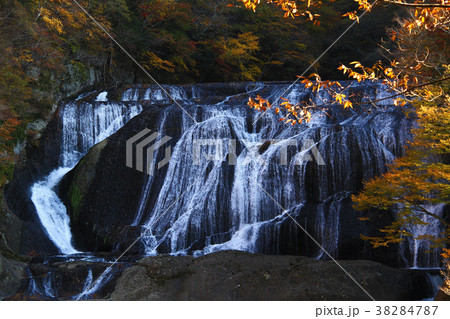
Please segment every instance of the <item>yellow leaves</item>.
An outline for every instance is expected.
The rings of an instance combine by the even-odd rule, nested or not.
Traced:
[[[343,74],[345,74],[351,71],[351,69],[347,67],[343,64],[342,64],[336,69],[344,71],[343,72]]]
[[[305,11],[300,14],[304,16],[308,19],[307,20],[313,21],[317,21],[314,19],[316,19],[321,15],[317,14],[314,14],[309,11]]]
[[[261,73],[261,69],[253,63],[258,60],[256,53],[260,48],[259,43],[259,38],[249,31],[238,35],[237,37],[231,38],[227,38],[221,37],[215,40],[213,46],[214,51],[218,53],[215,62],[228,76],[228,80],[232,80],[243,79],[249,81],[255,81]]]
[[[353,106],[352,102],[351,102],[348,100],[346,100],[343,105],[344,109],[348,108],[352,108]]]
[[[78,32],[82,29],[88,39],[94,38],[94,36],[103,38],[107,36],[96,23],[86,16],[73,1],[67,0],[48,0],[42,2],[39,12],[38,18],[41,20],[47,29],[65,41],[64,36],[72,33],[74,28]],[[97,11],[99,12],[91,12],[95,19],[105,30],[109,31],[111,28],[110,24],[103,12]],[[86,5],[86,3],[81,2],[81,5]]]
[[[30,63],[34,61],[32,55],[30,51],[25,49],[21,51],[19,57],[17,58],[17,62],[21,62]]]
[[[344,109],[348,108],[353,107],[353,103],[348,100],[346,95],[342,93],[331,92],[334,97],[335,101],[344,107]]]
[[[40,12],[42,19],[49,28],[56,31],[59,35],[63,33],[63,25],[60,19],[59,19],[53,15],[51,11],[45,8],[41,8]]]
[[[449,224],[438,216],[434,216],[426,209],[427,205],[446,204],[450,203],[450,165],[442,160],[439,154],[448,154],[450,149],[450,107],[445,96],[439,96],[431,102],[422,99],[414,104],[418,118],[419,128],[413,130],[414,140],[406,151],[405,157],[397,158],[390,167],[388,172],[365,183],[363,192],[351,198],[355,203],[354,208],[358,210],[366,210],[371,208],[388,209],[395,205],[398,209],[397,218],[392,224],[380,230],[384,235],[380,237],[363,237],[376,247],[380,247],[400,242],[405,237],[414,235],[405,230],[405,226],[414,225],[426,225],[425,221],[421,219],[423,213],[436,218],[446,229],[442,237],[435,237],[428,235],[417,236],[416,239],[429,240],[435,248],[450,243]],[[431,93],[440,90],[432,87],[425,90]],[[449,251],[445,251],[443,255],[448,256]]]
[[[171,62],[160,58],[152,52],[146,52],[144,56],[145,59],[143,63],[142,63],[144,67],[150,70],[156,69],[159,70],[163,70],[172,73],[175,71],[175,65]]]
[[[364,70],[364,68],[360,62],[358,61],[354,61],[349,63],[352,65],[356,68],[360,68]]]
[[[397,106],[405,106],[407,102],[402,98],[396,98],[398,99],[394,99],[394,105]]]
[[[359,24],[359,18],[356,11],[351,11],[353,12],[348,12],[341,16],[343,17],[347,17],[351,20],[356,20]]]
[[[344,94],[338,93],[336,93],[334,99],[335,97],[336,102],[340,103],[338,104],[343,104],[343,98],[344,100],[346,96]]]
[[[379,64],[377,63],[371,68],[367,68],[363,66],[360,62],[356,61],[349,63],[354,66],[355,69],[358,68],[362,70],[358,72],[358,71],[353,70],[353,69],[342,64],[338,67],[338,70],[342,70],[344,74],[348,74],[348,77],[352,78],[360,82],[367,80],[376,80],[377,78],[377,69],[379,68]]]
[[[384,68],[384,73],[387,77],[391,78],[395,78],[396,75],[394,73],[392,68],[386,68],[385,70]]]
[[[342,64],[337,68],[340,70],[350,78],[352,78],[360,82],[368,80],[372,81],[384,78],[384,83],[392,88],[404,88],[402,89],[407,90],[409,78],[408,75],[404,75],[403,78],[398,78],[398,72],[396,72],[396,69],[399,64],[400,63],[394,60],[390,64],[392,66],[385,67],[379,62],[375,63],[372,67],[366,67],[362,65],[359,61],[354,61],[350,63],[355,68],[348,67]],[[357,71],[353,69],[361,69]],[[390,80],[394,79],[394,81]]]
[[[448,8],[429,7],[425,7],[420,9],[416,8],[414,12],[414,18],[409,20],[405,20],[403,26],[410,34],[420,32],[421,29],[426,30],[435,31],[440,30],[445,32],[449,30],[448,21]],[[447,2],[448,5],[448,1],[442,0]]]
[[[371,11],[372,7],[372,5],[366,0],[355,0],[355,3],[356,1],[359,5],[359,8],[357,9],[366,11]]]
[[[314,21],[314,24],[319,24],[319,22],[316,22],[318,17],[321,15],[315,14],[308,10],[303,10],[299,8],[299,6],[295,0],[266,0],[267,3],[272,3],[279,7],[284,13],[285,18],[289,17],[294,18],[301,15],[306,17],[307,20]],[[257,7],[260,3],[260,0],[238,0],[243,3],[245,8],[255,11]],[[321,5],[321,1],[315,2],[311,0],[300,0],[302,1],[306,1],[306,8],[308,8]]]
[[[256,10],[256,7],[260,4],[260,0],[241,0],[243,3],[245,7],[245,8],[250,9],[254,11]]]
[[[307,107],[303,107],[298,104],[292,104],[286,99],[281,97],[282,102],[279,106],[283,106],[285,110],[287,115],[284,117],[282,117],[278,120],[287,123],[285,124],[293,125],[300,124],[304,122],[306,123],[310,122],[312,116],[310,112]],[[247,105],[256,110],[264,112],[273,107],[267,99],[262,98],[261,96],[257,95],[255,98],[250,97],[247,103]],[[275,107],[275,113],[278,114],[282,113],[280,107]]]

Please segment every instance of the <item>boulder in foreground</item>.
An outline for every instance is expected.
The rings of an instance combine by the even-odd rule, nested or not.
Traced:
[[[111,296],[111,300],[300,300],[304,301],[315,300],[370,300],[368,295],[341,269],[332,261],[325,261],[295,256],[274,256],[255,254],[237,251],[222,251],[197,258],[186,256],[176,256],[162,255],[143,259],[134,266],[124,271]],[[424,273],[392,268],[372,261],[338,261],[375,300],[420,300],[427,297],[428,284]]]

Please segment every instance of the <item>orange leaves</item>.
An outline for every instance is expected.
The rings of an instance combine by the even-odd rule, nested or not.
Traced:
[[[316,19],[321,15],[317,14],[314,14],[309,11],[304,11],[304,12],[300,14],[304,16],[308,19],[306,20],[314,21],[318,21],[314,19]]]
[[[391,78],[395,78],[397,76],[394,73],[392,68],[386,68],[385,70],[384,68],[384,73],[387,77]]]
[[[39,9],[39,13],[38,17],[44,24],[47,29],[52,33],[61,38],[73,30],[83,30],[88,35],[87,38],[93,38],[94,36],[107,37],[95,22],[91,21],[81,9],[72,0],[49,0],[42,3]],[[109,31],[111,27],[109,22],[106,19],[101,10],[97,9],[95,14],[93,13],[95,19],[103,28]],[[87,1],[79,1],[81,6],[87,7]]]
[[[363,11],[371,11],[372,7],[372,5],[366,0],[355,0],[359,5],[358,10]],[[351,20],[356,20],[359,24],[359,17],[357,11],[350,11],[341,16],[346,17],[347,17]]]
[[[320,90],[321,89],[328,89],[333,87],[334,86],[340,88],[342,88],[341,84],[337,81],[330,81],[328,80],[322,81],[320,76],[316,73],[312,73],[307,77],[299,77],[302,79],[301,83],[305,84],[305,88],[309,88],[312,87],[312,91],[315,92]],[[310,80],[310,78],[312,78],[315,80]]]
[[[267,99],[263,99],[258,94],[257,97],[254,99],[253,100],[250,96],[248,103],[246,104],[248,105],[256,110],[265,112],[267,109],[271,108],[271,105]]]
[[[245,8],[250,9],[254,11],[256,10],[256,7],[260,4],[260,0],[241,0],[243,3],[245,7]]]
[[[351,11],[353,12],[348,12],[341,16],[346,17],[347,17],[351,20],[356,20],[359,24],[359,18],[356,11]]]
[[[14,138],[14,134],[18,127],[22,123],[16,118],[10,118],[2,122],[4,123],[0,124],[0,171],[3,164],[2,162],[7,162],[12,160],[14,154],[13,152]]]
[[[349,101],[349,100],[345,100],[347,101],[344,101],[343,105],[344,109],[347,108],[352,108],[353,106],[352,102]]]
[[[334,98],[337,103],[343,106],[344,109],[353,107],[353,103],[349,100],[348,100],[346,95],[341,93],[332,92],[332,94],[331,94]]]
[[[428,235],[415,237],[418,239],[430,241],[435,247],[447,246],[450,241],[450,224],[427,207],[438,204],[447,204],[450,198],[450,165],[440,158],[440,154],[448,154],[450,150],[450,141],[448,128],[450,124],[450,98],[448,93],[439,94],[430,102],[423,99],[412,104],[416,111],[419,127],[413,130],[414,138],[407,149],[404,156],[396,159],[390,167],[388,172],[365,183],[363,192],[351,198],[355,203],[354,208],[360,210],[367,210],[373,208],[384,210],[389,209],[394,206],[398,208],[397,219],[382,230],[383,236],[379,237],[364,237],[376,247],[384,246],[401,242],[405,236],[414,236],[405,230],[405,226],[416,225],[424,225],[424,221],[420,218],[425,214],[436,219],[446,229],[436,237]],[[431,92],[440,92],[441,88],[434,85],[425,89]],[[448,258],[450,251],[444,251],[443,258]]]
[[[309,0],[302,0],[299,2],[306,2],[302,9],[300,8],[301,4],[294,0],[266,0],[267,3],[272,3],[281,8],[282,11],[284,11],[284,16],[285,18],[289,17],[294,18],[301,15],[306,17],[307,20],[314,21],[314,24],[319,24],[316,19],[319,17],[319,14],[315,14],[310,11],[304,9],[305,7],[308,8],[321,5],[320,1],[316,2]],[[261,2],[261,0],[238,0],[243,3],[245,8],[255,11],[257,7]]]
[[[337,101],[339,104],[343,104],[343,98],[344,100],[346,96],[344,94],[338,93],[335,96],[336,103]]]
[[[1,142],[8,141],[13,139],[13,134],[16,129],[21,123],[17,118],[9,118],[2,123],[0,127],[0,140]]]
[[[175,66],[172,62],[162,59],[153,53],[154,52],[147,51],[144,55],[145,61],[142,63],[145,68],[149,70],[163,70],[171,73],[175,72]]]
[[[370,1],[364,0],[355,0],[355,3],[356,1],[359,5],[359,8],[357,9],[366,11],[371,11],[372,7],[372,5],[368,2]]]
[[[423,29],[433,31],[439,30],[444,31],[449,31],[448,18],[449,20],[450,14],[448,8],[430,7],[423,7],[414,9],[414,19],[404,20],[403,26],[410,33],[420,32],[420,29]],[[442,5],[450,5],[450,0],[442,0]]]
[[[312,92],[317,92],[320,90],[326,90],[334,100],[345,108],[349,108],[353,106],[352,102],[348,100],[345,94],[337,92],[344,87],[337,81],[330,81],[328,80],[322,81],[320,77],[317,73],[313,73],[307,78],[303,77],[301,83],[303,83],[306,88],[312,88]],[[342,69],[344,70],[344,74],[352,69],[347,68],[342,64]],[[333,103],[333,101],[329,101],[329,105]],[[314,78],[314,81],[310,80],[309,78]]]
[[[288,109],[288,115],[285,117],[280,118],[279,121],[281,121],[287,124],[289,124],[293,126],[298,124],[302,124],[303,122],[308,123],[310,122],[312,116],[311,114],[306,107],[301,108],[299,105],[293,105],[295,106],[290,106],[291,111],[290,114]]]
[[[356,69],[361,69],[361,71],[357,71],[353,69],[342,64],[338,67],[338,70],[342,70],[344,74],[348,74],[348,77],[352,78],[360,82],[367,80],[375,80],[378,78],[377,75],[377,71],[379,71],[380,65],[381,64],[377,63],[371,68],[368,68],[364,67],[361,63],[357,61],[354,61],[350,63]]]
[[[442,254],[441,254],[444,259],[450,259],[450,249],[446,248],[444,248]]]
[[[298,104],[291,104],[287,99],[280,97],[283,101],[280,106],[275,108],[275,113],[280,115],[281,111],[280,107],[284,107],[284,110],[287,116],[279,118],[279,121],[285,122],[287,124],[293,125],[300,124],[304,122],[308,123],[311,119],[312,116],[310,112],[307,107],[303,107]],[[264,112],[272,108],[271,104],[268,100],[261,97],[258,94],[256,98],[249,98],[247,105],[256,110]]]

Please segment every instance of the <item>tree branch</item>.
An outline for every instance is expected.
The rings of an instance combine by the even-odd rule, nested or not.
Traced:
[[[450,8],[450,5],[446,4],[430,3],[409,3],[400,1],[392,0],[383,0],[383,2],[393,4],[402,6],[417,7],[435,7]]]
[[[432,217],[436,219],[441,222],[444,226],[449,227],[450,227],[450,226],[444,219],[437,215],[428,211],[428,210],[421,205],[416,205],[417,208],[419,208],[419,210],[427,215]]]

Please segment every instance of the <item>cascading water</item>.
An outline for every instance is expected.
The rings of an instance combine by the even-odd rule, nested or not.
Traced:
[[[51,172],[49,176],[33,185],[31,189],[31,199],[35,206],[36,210],[41,222],[49,237],[60,251],[62,254],[74,254],[79,252],[72,245],[72,237],[69,224],[70,222],[68,214],[67,216],[66,208],[54,190],[57,185],[64,176],[72,168],[68,167],[61,167]]]
[[[432,235],[437,238],[442,236],[444,231],[444,227],[440,221],[434,217],[420,212],[416,212],[424,224],[411,226],[405,229],[413,235],[405,238],[405,243],[400,245],[400,253],[404,260],[407,268],[419,269],[422,268],[427,269],[440,268],[440,250],[433,247],[432,242],[426,238],[427,236]],[[439,204],[435,205],[425,205],[424,208],[433,215],[443,218],[445,204]]]
[[[93,146],[109,136],[119,129],[130,119],[142,111],[142,105],[135,103],[130,105],[102,102],[106,99],[106,95],[103,91],[97,97],[94,103],[75,102],[64,105],[61,110],[61,125],[62,129],[60,162],[62,166],[52,171],[48,176],[37,182],[31,188],[31,199],[35,206],[36,211],[45,230],[49,237],[62,254],[71,254],[80,253],[73,247],[68,216],[64,205],[55,192],[55,188],[66,173],[70,171],[87,151]]]
[[[279,123],[278,116],[270,112],[263,115],[249,110],[243,102],[252,93],[274,100],[287,90],[288,84],[250,84],[245,92],[223,96],[220,102],[198,104],[208,93],[206,88],[199,86],[185,87],[165,86],[170,95],[187,109],[190,116],[182,112],[181,135],[174,146],[172,155],[155,201],[148,203],[155,177],[148,174],[143,185],[138,206],[130,224],[142,228],[141,243],[147,256],[160,253],[201,255],[221,250],[232,249],[273,254],[306,254],[318,258],[326,258],[325,252],[314,245],[304,243],[307,239],[293,222],[292,217],[310,232],[329,254],[339,258],[339,246],[343,232],[342,218],[349,210],[349,197],[361,187],[361,181],[383,173],[390,162],[399,154],[409,138],[409,123],[396,121],[397,111],[390,108],[392,100],[382,100],[384,108],[372,113],[349,110],[330,114],[317,112],[310,123],[292,127]],[[125,90],[120,101],[108,101],[108,92],[97,93],[93,102],[87,102],[85,97],[61,106],[60,117],[62,128],[60,166],[31,187],[32,199],[41,222],[49,237],[63,254],[79,253],[73,246],[68,216],[65,207],[54,190],[63,177],[92,147],[118,130],[143,110],[143,101],[167,106],[173,102],[159,87],[146,89],[139,87]],[[284,96],[294,103],[311,98],[321,106],[328,98],[324,90],[314,94],[300,85],[294,85]],[[94,281],[92,270],[86,279],[83,291],[73,298],[82,299],[92,296],[111,276],[110,272],[103,274],[102,280]],[[422,243],[408,241],[403,248],[415,252],[411,267],[429,267],[437,256],[431,256],[425,264],[416,257],[429,247]],[[364,90],[375,99],[387,97],[386,88],[379,84],[365,87],[355,82],[347,90]],[[168,123],[170,108],[160,117],[156,130],[165,136]],[[44,283],[45,290],[34,282],[34,288],[55,295],[50,283]],[[439,230],[432,225],[415,231],[433,233]],[[288,250],[283,248],[287,239],[291,242]],[[158,157],[157,152],[153,159],[154,166]]]
[[[62,179],[88,151],[91,147],[108,137],[122,127],[132,118],[140,113],[143,109],[137,90],[131,90],[133,94],[131,98],[127,90],[123,95],[122,101],[134,101],[129,103],[108,102],[107,92],[102,92],[97,95],[94,102],[85,102],[81,100],[95,92],[82,95],[73,102],[61,106],[60,117],[62,131],[61,142],[60,167],[56,168],[47,176],[32,185],[31,190],[31,199],[44,229],[49,237],[61,253],[65,255],[79,254],[80,252],[73,247],[72,236],[70,228],[70,221],[66,208],[57,194],[56,187]],[[48,298],[54,298],[56,294],[51,287],[52,283],[52,277],[48,276],[40,282],[31,277],[27,294],[42,296]],[[105,281],[110,280],[110,271],[102,276],[101,280],[93,283],[91,277],[87,277],[82,293],[73,297],[77,299],[84,299],[93,294],[104,285]],[[145,98],[163,101],[169,101],[161,92],[148,89],[145,93]],[[177,96],[181,96],[177,89],[172,88],[171,92]],[[92,276],[92,270],[88,273]]]
[[[287,127],[279,123],[273,113],[267,113],[259,120],[260,114],[251,112],[240,104],[234,104],[233,97],[228,97],[221,102],[197,108],[184,104],[198,123],[183,113],[182,135],[176,144],[159,194],[153,207],[148,207],[147,199],[152,177],[148,178],[142,193],[134,225],[138,225],[143,216],[149,216],[143,223],[142,243],[148,256],[160,252],[175,254],[190,254],[199,255],[225,249],[235,249],[253,252],[280,253],[280,233],[292,217],[304,219],[305,227],[310,230],[329,254],[337,256],[341,230],[340,216],[349,210],[345,203],[353,192],[357,191],[362,180],[381,174],[393,159],[395,153],[405,145],[408,137],[407,127],[398,129],[392,110],[387,109],[370,115],[353,112],[344,116],[337,114],[331,122],[325,114],[314,114],[311,124],[294,127]],[[298,84],[287,92],[287,97],[294,103],[311,97],[311,93]],[[287,89],[285,85],[272,85],[265,97],[277,97]],[[328,99],[325,92],[320,91],[313,98],[316,104],[322,104]],[[324,252],[316,247],[311,255],[324,258]],[[305,203],[313,201],[320,203],[314,207],[305,208]],[[379,85],[373,96],[385,96],[376,92],[386,89]],[[316,166],[316,176],[310,176],[311,165]],[[196,154],[202,160],[193,164],[192,155]],[[160,122],[158,131],[164,133],[164,126]],[[263,86],[256,86],[255,92],[263,91]],[[229,164],[230,157],[234,157],[235,164]],[[267,143],[263,152],[258,148]],[[284,157],[285,165],[278,164]],[[315,211],[306,216],[306,210]],[[130,91],[128,97],[138,93]],[[202,141],[200,147],[196,141]]]

